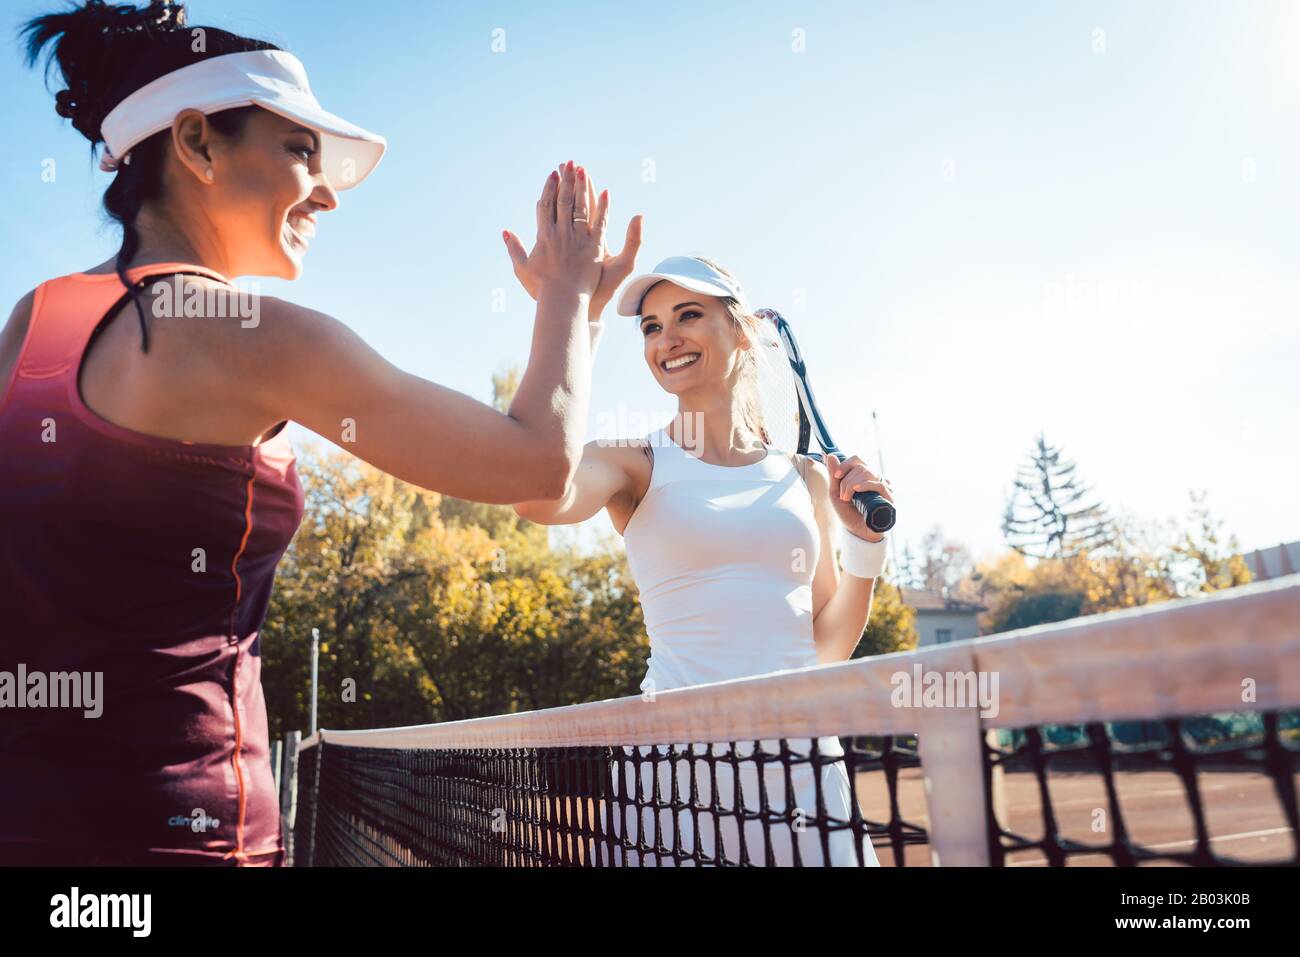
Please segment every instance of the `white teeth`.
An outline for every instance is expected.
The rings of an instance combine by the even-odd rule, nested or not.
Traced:
[[[699,358],[699,354],[691,354],[673,359],[663,363],[663,367],[668,370],[679,368],[694,362]]]
[[[314,234],[314,230],[302,223],[302,228],[298,228],[286,221],[286,228],[301,244],[306,245],[309,238]]]

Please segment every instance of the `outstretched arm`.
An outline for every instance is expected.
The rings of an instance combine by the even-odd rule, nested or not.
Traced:
[[[293,419],[377,467],[415,485],[468,499],[499,504],[562,494],[579,465],[587,412],[590,372],[588,304],[600,278],[599,250],[605,223],[605,209],[589,210],[585,177],[570,162],[559,176],[552,172],[538,204],[538,241],[532,256],[541,279],[530,359],[509,412],[503,414],[469,397],[397,369],[341,323],[321,313],[278,300],[263,300],[266,369],[256,377],[266,408],[276,416]]]
[[[625,466],[628,447],[603,445],[593,440],[585,447],[583,456],[576,473],[559,496],[515,503],[514,508],[518,515],[535,523],[549,525],[575,524],[592,517],[608,506],[614,498],[630,495],[631,477]]]

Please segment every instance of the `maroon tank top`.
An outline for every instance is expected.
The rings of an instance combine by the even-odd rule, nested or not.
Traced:
[[[0,862],[279,863],[283,846],[270,762],[266,710],[261,686],[259,636],[277,567],[303,515],[303,497],[284,423],[272,438],[255,447],[189,443],[141,434],[100,418],[82,402],[77,378],[89,341],[126,292],[117,276],[76,274],[45,282],[35,292],[29,328],[10,381],[0,383]],[[128,270],[131,281],[184,271],[228,281],[208,269],[168,262]],[[98,704],[88,708],[97,681],[102,681]]]

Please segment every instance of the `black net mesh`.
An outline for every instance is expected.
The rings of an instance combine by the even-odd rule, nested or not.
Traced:
[[[295,864],[311,866],[808,866],[928,863],[924,787],[914,737],[846,737],[827,747],[827,739],[762,741],[726,745],[488,749],[374,748],[323,743],[301,752]],[[1055,725],[986,734],[983,745],[990,862],[994,864],[1300,864],[1296,798],[1300,748],[1300,713],[1286,712],[1078,726]],[[849,806],[834,804],[836,782],[847,782]],[[1221,827],[1215,829],[1214,806],[1222,811]]]
[[[906,845],[925,842],[924,826],[905,820],[897,800],[899,775],[918,766],[915,748],[900,739],[844,739],[823,756],[824,742],[761,741],[734,745],[488,749],[382,749],[324,744],[305,749],[299,766],[300,784],[309,788],[319,767],[317,791],[301,796],[294,839],[298,865],[471,866],[709,866],[870,864],[876,844],[889,848],[902,864]],[[875,821],[862,814],[862,798],[836,808],[832,791],[842,775],[852,799],[866,777],[879,777],[875,805],[882,817]],[[809,797],[810,808],[799,807],[796,799]]]
[[[1297,774],[1300,767],[1300,712],[1201,715],[1178,720],[1055,725],[996,733],[985,744],[986,785],[994,799],[988,802],[991,864],[1105,865],[1178,864],[1195,866],[1300,863],[1300,823],[1297,819]],[[1010,802],[1004,792],[1008,781],[1017,781],[1025,792]]]

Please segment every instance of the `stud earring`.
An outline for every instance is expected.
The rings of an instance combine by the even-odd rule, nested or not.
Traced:
[[[214,181],[214,172],[212,168],[208,168],[205,173],[206,180],[210,183]]]

